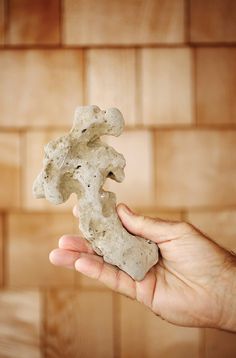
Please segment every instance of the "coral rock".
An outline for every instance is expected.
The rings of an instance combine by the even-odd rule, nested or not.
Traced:
[[[34,182],[33,193],[36,198],[45,198],[53,204],[59,204],[65,202],[72,193],[76,193],[78,199],[79,223],[80,230],[84,236],[91,244],[95,252],[103,257],[104,261],[117,266],[136,280],[142,280],[151,267],[158,262],[158,248],[156,244],[143,238],[130,234],[122,225],[116,211],[116,197],[114,193],[103,190],[104,181],[108,178],[121,182],[124,178],[125,158],[110,146],[101,141],[100,136],[105,135],[119,136],[123,130],[124,124],[123,116],[118,109],[113,108],[103,111],[96,106],[79,107],[76,111],[73,126],[70,133],[50,142],[45,147],[45,157],[43,163],[43,169]]]

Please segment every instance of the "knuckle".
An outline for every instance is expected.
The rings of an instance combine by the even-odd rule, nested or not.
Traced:
[[[143,231],[144,233],[146,228],[150,223],[150,219],[149,218],[144,216],[140,216],[139,219],[139,231],[142,235]]]

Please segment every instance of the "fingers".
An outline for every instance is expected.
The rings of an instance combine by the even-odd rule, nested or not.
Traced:
[[[176,239],[180,236],[182,231],[183,231],[183,227],[181,222],[172,222],[166,221],[159,219],[155,219],[138,215],[130,211],[130,210],[127,206],[123,204],[119,204],[117,207],[117,211],[120,218],[123,224],[127,229],[129,231],[134,234],[151,240],[157,243],[162,243]]]
[[[63,235],[59,240],[59,245],[58,243],[59,248],[67,250],[76,251],[87,253],[92,253],[94,252],[91,246],[88,241],[84,239],[77,236],[69,235]]]
[[[103,261],[102,257],[98,256],[95,254],[72,251],[59,248],[52,251],[49,256],[50,261],[55,265],[65,267],[71,269],[75,269],[85,275],[91,278],[96,279],[110,288],[131,298],[136,298],[136,288],[135,283],[132,278],[122,271],[116,267],[106,263]]]
[[[54,249],[49,255],[49,259],[51,263],[57,266],[62,266],[70,269],[74,269],[74,264],[78,258],[79,258],[80,254],[79,252],[72,251],[60,249]]]
[[[104,261],[100,256],[88,254],[82,254],[75,263],[76,270],[87,276],[91,278],[96,279],[110,288],[131,298],[135,298],[136,294],[135,281],[128,275],[116,267],[106,263]]]
[[[90,253],[90,254],[94,253],[94,252],[89,243],[84,239],[77,236],[67,235],[63,235],[59,240],[59,248],[52,251],[49,256],[49,260],[55,265],[73,269],[75,261],[78,259],[82,252],[83,253]]]
[[[59,248],[52,251],[49,256],[50,261],[55,265],[73,269],[73,268],[91,278],[96,279],[110,288],[132,298],[135,298],[135,282],[131,277],[116,267],[112,265],[105,263],[101,257],[95,254],[89,243],[84,239],[77,236],[65,235],[59,239]]]

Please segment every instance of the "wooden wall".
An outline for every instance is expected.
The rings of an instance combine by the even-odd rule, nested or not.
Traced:
[[[159,357],[225,358],[236,356],[236,335],[208,329],[179,328],[160,320],[139,304],[111,292],[99,284],[72,271],[52,266],[48,260],[48,252],[57,245],[58,238],[65,233],[76,233],[76,221],[71,214],[72,201],[58,208],[32,198],[31,192],[32,182],[40,169],[43,155],[43,144],[70,129],[75,106],[86,104],[96,104],[103,108],[114,106],[121,108],[128,128],[120,138],[108,140],[127,157],[126,179],[123,184],[108,184],[118,193],[118,198],[141,212],[166,218],[188,219],[229,249],[236,249],[236,1],[232,0],[11,0],[0,0],[0,263],[0,357],[22,358],[48,357],[63,358],[86,357]]]

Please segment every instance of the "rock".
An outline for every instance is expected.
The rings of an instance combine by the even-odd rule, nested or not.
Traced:
[[[91,244],[95,252],[103,257],[106,262],[117,266],[128,274],[135,280],[142,280],[151,267],[158,262],[158,248],[156,244],[150,241],[131,234],[123,227],[116,211],[116,197],[114,193],[103,190],[104,181],[108,178],[121,182],[124,178],[125,158],[111,147],[101,141],[100,136],[105,135],[119,136],[123,130],[124,124],[123,116],[118,109],[113,108],[103,111],[96,106],[79,107],[76,111],[73,126],[70,133],[50,142],[45,147],[45,157],[43,163],[43,169],[36,179],[33,186],[33,193],[36,198],[45,198],[53,204],[59,204],[65,202],[72,193],[76,193],[78,199],[79,221],[79,227],[83,235]]]

